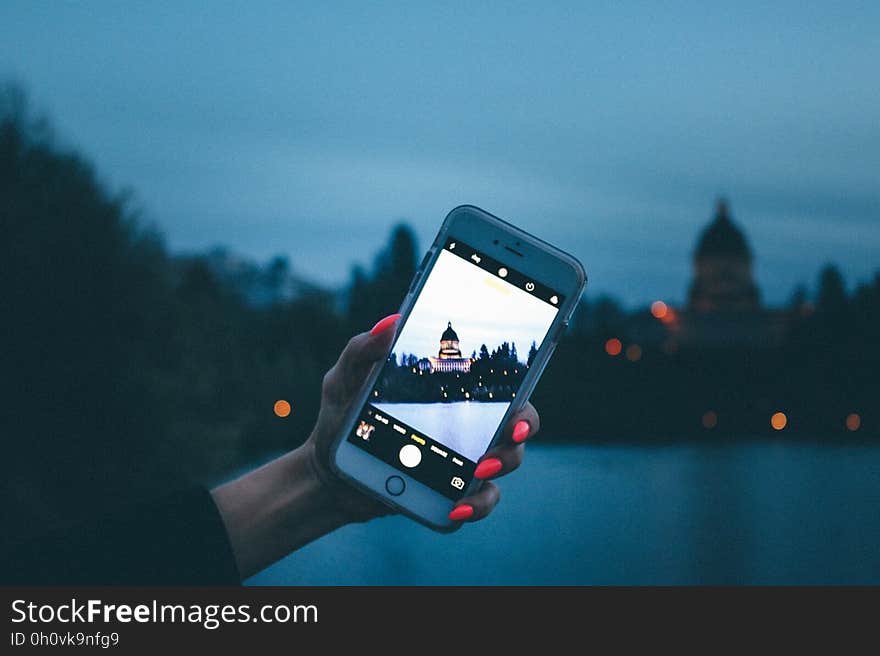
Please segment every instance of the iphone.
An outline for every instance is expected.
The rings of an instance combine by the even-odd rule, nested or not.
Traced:
[[[351,408],[332,450],[332,466],[338,475],[401,512],[439,531],[450,531],[459,525],[446,517],[457,500],[473,492],[482,483],[472,475],[480,458],[499,438],[509,417],[525,404],[574,312],[586,283],[584,268],[575,258],[477,207],[461,205],[450,212],[418,269],[401,307],[397,334],[388,359],[375,366]]]

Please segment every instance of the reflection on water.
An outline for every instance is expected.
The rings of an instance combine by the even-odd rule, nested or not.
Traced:
[[[663,584],[714,583],[880,583],[880,448],[773,442],[673,447],[529,445],[526,466],[503,480],[503,501],[491,518],[450,535],[437,534],[403,518],[393,517],[342,529],[297,552],[249,581],[258,585],[388,584]]]
[[[482,456],[509,406],[509,403],[491,403],[462,401],[449,403],[373,403],[378,409],[422,432],[426,435],[475,462]]]

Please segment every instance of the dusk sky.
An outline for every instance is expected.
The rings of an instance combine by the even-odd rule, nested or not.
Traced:
[[[570,251],[583,261],[590,275],[589,296],[608,291],[629,304],[685,299],[693,245],[719,194],[729,197],[733,216],[746,230],[755,253],[757,278],[766,302],[783,302],[797,282],[814,283],[819,268],[830,260],[840,264],[850,285],[880,269],[880,3],[739,2],[709,9],[707,3],[431,3],[66,3],[5,0],[0,6],[0,76],[23,84],[35,109],[49,115],[62,142],[85,152],[112,189],[132,188],[146,217],[160,227],[173,250],[201,250],[220,243],[255,259],[287,253],[296,272],[329,285],[343,285],[354,262],[369,263],[399,219],[413,224],[424,250],[448,210],[461,203],[474,203]]]
[[[463,356],[469,356],[484,344],[491,353],[504,342],[516,345],[520,361],[526,361],[530,345],[533,341],[540,346],[557,312],[554,306],[443,249],[394,347],[397,355],[414,354],[420,358],[438,354],[440,337],[450,322],[458,335]]]

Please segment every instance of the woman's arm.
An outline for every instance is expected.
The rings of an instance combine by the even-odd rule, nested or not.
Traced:
[[[309,451],[314,448],[312,444],[307,444],[231,482],[214,489],[211,493],[225,525],[240,574],[243,579],[253,575],[289,553],[351,521],[352,517],[341,508],[315,471]]]

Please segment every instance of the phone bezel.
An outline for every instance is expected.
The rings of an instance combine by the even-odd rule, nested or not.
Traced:
[[[463,205],[453,209],[447,216],[415,275],[399,311],[402,316],[398,326],[404,325],[425,281],[448,237],[453,236],[477,250],[494,258],[556,290],[564,296],[564,300],[542,343],[516,398],[511,403],[490,444],[489,449],[500,439],[504,425],[528,400],[579,301],[587,279],[584,268],[576,258],[493,215],[475,206]],[[351,432],[384,364],[384,360],[374,366],[345,418],[344,428],[335,439],[331,449],[331,467],[337,475],[398,511],[437,531],[449,532],[457,529],[461,523],[450,521],[447,516],[455,502],[409,475],[350,443],[346,439]],[[385,482],[391,475],[403,478],[406,484],[405,492],[397,497],[389,494],[385,488]],[[483,482],[473,479],[466,489],[466,495],[475,492]]]

